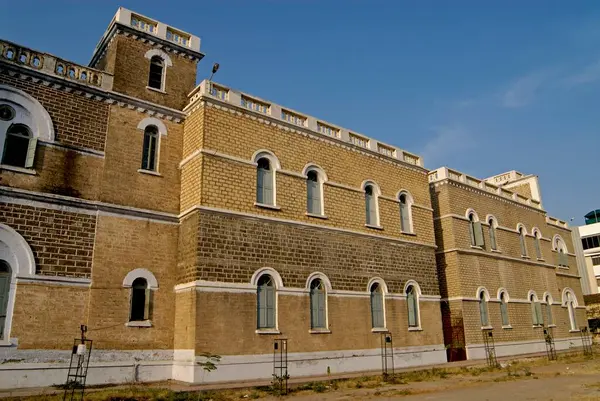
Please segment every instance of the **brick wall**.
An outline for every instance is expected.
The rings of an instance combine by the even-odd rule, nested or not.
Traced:
[[[366,291],[368,280],[378,275],[385,280],[390,292],[401,293],[408,279],[417,280],[424,294],[439,294],[433,249],[417,245],[411,245],[328,230],[209,212],[202,212],[199,218],[197,247],[198,265],[193,277],[187,276],[186,280],[197,279],[232,282],[249,282],[253,273],[260,268],[268,266],[277,270],[281,275],[286,286],[304,287],[310,274],[319,270],[328,276],[334,289]]]
[[[196,78],[196,61],[191,60],[184,55],[180,55],[173,53],[168,53],[173,65],[166,70],[165,93],[158,92],[147,88],[150,64],[150,60],[144,57],[147,51],[156,47],[122,34],[117,34],[112,41],[106,55],[106,61],[101,62],[107,71],[114,74],[113,90],[131,96],[180,110],[189,102],[187,96],[195,86]]]
[[[41,82],[35,83],[30,80],[23,80],[19,78],[10,76],[3,72],[0,75],[0,84],[9,85],[26,92],[38,100],[48,112],[54,124],[55,134],[55,141],[68,145],[87,148],[99,151],[104,151],[104,147],[107,128],[108,110],[108,105],[99,101],[87,98],[82,94],[69,93],[45,85]]]
[[[84,214],[14,204],[0,203],[0,221],[14,229],[27,241],[33,252],[36,263],[36,273],[45,275],[75,277],[90,277],[92,268],[92,257],[96,224],[96,217]]]

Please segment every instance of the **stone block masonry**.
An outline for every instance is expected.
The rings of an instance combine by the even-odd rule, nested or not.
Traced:
[[[91,278],[93,249],[96,224],[96,216],[51,209],[47,209],[18,204],[0,203],[0,222],[8,225],[18,232],[27,242],[32,249],[36,262],[36,274],[56,276]]]

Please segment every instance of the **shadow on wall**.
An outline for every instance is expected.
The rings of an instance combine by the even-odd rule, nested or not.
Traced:
[[[59,195],[74,197],[80,197],[81,193],[77,190],[73,188],[73,184],[74,178],[77,173],[76,165],[78,154],[72,150],[66,150],[61,152],[64,155],[62,163],[58,172],[54,171],[50,185],[45,185],[42,189],[43,191]],[[39,146],[37,152],[38,159],[43,165],[48,147],[43,147]]]

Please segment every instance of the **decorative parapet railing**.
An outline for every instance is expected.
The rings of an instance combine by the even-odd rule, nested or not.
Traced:
[[[383,156],[417,166],[423,167],[422,157],[338,126],[273,103],[229,88],[223,85],[204,80],[189,94],[190,100],[188,105],[184,111],[199,99],[206,96],[237,107],[245,108],[259,114],[265,115],[288,124],[306,129],[321,135],[336,139],[379,154]]]
[[[560,227],[567,228],[569,227],[567,222],[563,220],[549,216],[546,216],[546,222],[549,224],[555,225]]]
[[[511,191],[502,187],[496,185],[491,182],[473,177],[455,170],[450,169],[446,167],[442,167],[428,173],[428,179],[431,184],[432,183],[447,179],[463,183],[472,187],[478,188],[485,191],[538,209],[542,209],[540,202]],[[563,222],[566,228],[566,223]]]
[[[50,54],[38,52],[34,50],[23,47],[10,42],[0,40],[0,60],[6,62],[28,68],[34,69],[46,74],[60,77],[68,80],[86,85],[98,87],[107,90],[112,90],[113,76],[105,72],[80,65],[60,59]]]

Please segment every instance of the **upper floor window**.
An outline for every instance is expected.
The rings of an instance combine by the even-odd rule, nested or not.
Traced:
[[[379,190],[373,183],[369,183],[364,186],[365,200],[366,224],[372,226],[379,226],[379,219],[378,202]]]
[[[518,229],[519,239],[521,254],[523,256],[527,256],[527,252],[525,236],[526,234],[525,229],[523,226],[519,226]]]
[[[541,235],[540,231],[536,229],[534,229],[532,233],[533,233],[534,239],[534,245],[536,254],[536,258],[539,260],[543,259],[543,257],[541,249],[541,245],[540,241]]]
[[[553,325],[552,302],[553,304],[552,298],[548,294],[545,299],[546,307],[546,314],[547,324],[548,326]]]
[[[553,239],[553,247],[557,254],[557,265],[561,267],[568,267],[568,251],[566,245],[564,241],[560,235],[555,235]]]
[[[156,171],[157,164],[156,162],[158,151],[157,152],[158,146],[159,134],[157,126],[150,125],[145,128],[144,132],[143,151],[141,169],[151,171]]]
[[[376,282],[371,285],[370,290],[370,296],[372,324],[372,328],[385,328],[384,313],[384,293],[382,288],[379,283]]]
[[[497,246],[496,231],[497,223],[493,217],[489,217],[491,218],[488,218],[488,232],[490,240],[490,248],[493,250],[498,250]]]
[[[272,276],[265,274],[259,278],[257,288],[257,329],[263,329],[267,328],[276,329],[276,307],[275,286]]]
[[[272,167],[268,158],[260,158],[257,163],[257,189],[256,202],[261,204],[270,205],[274,205],[274,176]]]
[[[312,166],[306,171],[307,199],[307,213],[314,215],[324,215],[323,188],[324,174]]]
[[[29,168],[33,167],[37,142],[37,138],[34,138],[30,129],[27,125],[18,123],[16,124],[12,124],[8,127],[4,141],[4,146],[2,160],[2,164],[4,164],[19,167]]]
[[[401,192],[398,197],[400,208],[400,213],[401,231],[405,233],[413,233],[412,214],[412,203],[413,203],[411,195],[406,192]]]
[[[150,60],[150,66],[149,75],[148,86],[155,89],[162,90],[165,88],[163,86],[164,84],[163,80],[164,76],[164,62],[162,58],[158,56],[153,56]]]
[[[315,279],[310,282],[310,294],[311,316],[311,329],[327,329],[326,306],[326,291],[325,286],[322,280],[318,278]]]
[[[485,243],[484,242],[482,226],[476,213],[472,210],[467,212],[467,216],[469,221],[469,233],[471,242],[471,246],[483,247]]]
[[[595,236],[590,236],[582,238],[582,245],[584,250],[600,247],[600,235],[593,235]]]

